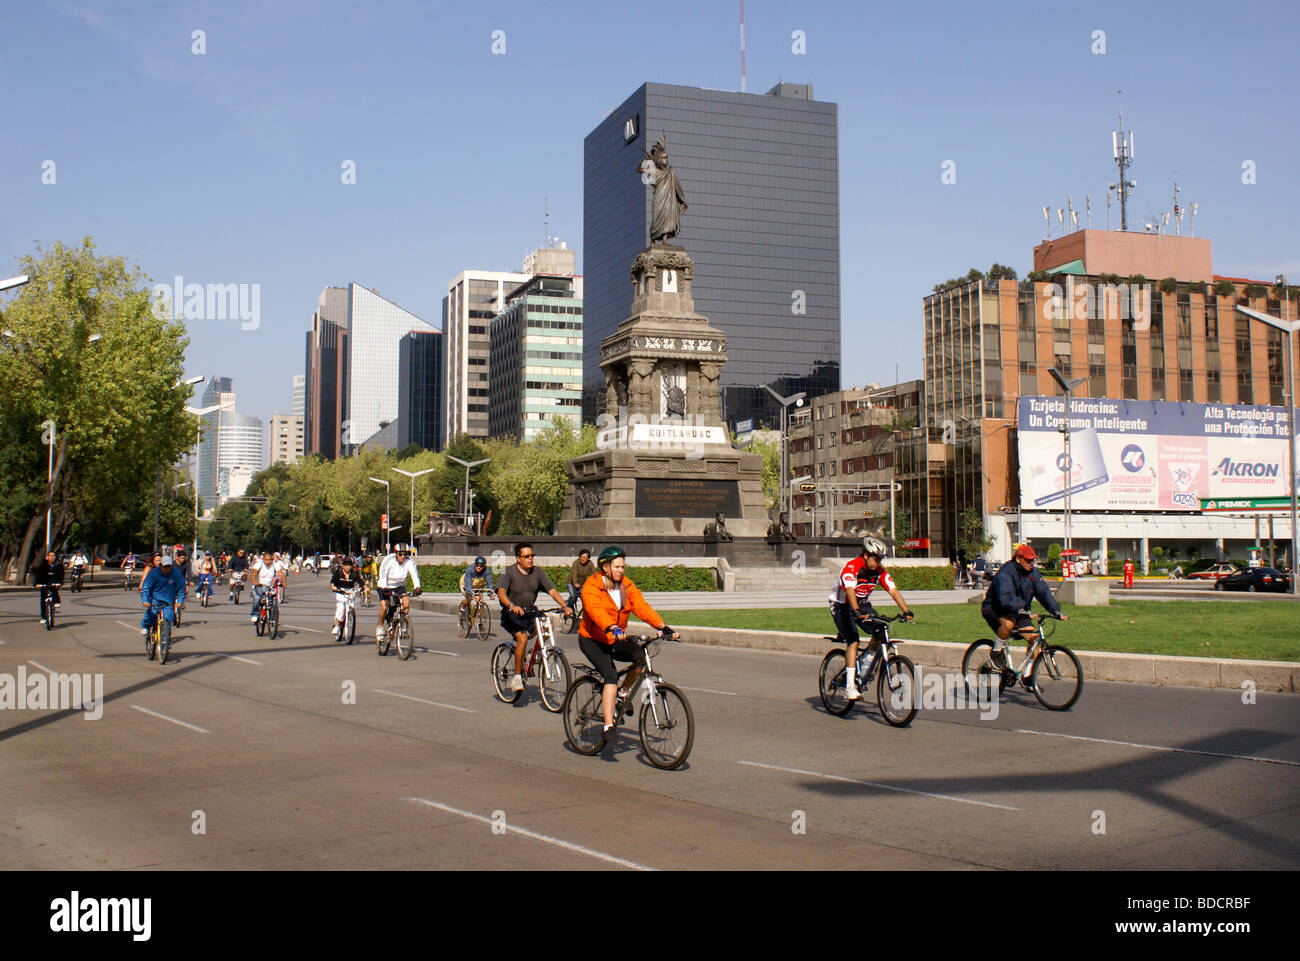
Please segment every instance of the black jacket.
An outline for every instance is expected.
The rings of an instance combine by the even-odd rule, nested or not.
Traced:
[[[62,586],[64,582],[65,570],[63,563],[57,559],[52,566],[43,557],[31,570],[31,574],[34,586],[39,586],[50,583],[55,583]]]
[[[1002,565],[995,575],[985,597],[984,604],[989,605],[997,616],[1010,616],[1021,610],[1028,610],[1033,599],[1037,598],[1050,613],[1059,616],[1061,609],[1036,567],[1025,573],[1013,559]]]

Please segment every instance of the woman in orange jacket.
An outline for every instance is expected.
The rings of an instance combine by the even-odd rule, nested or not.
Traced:
[[[601,673],[604,684],[602,689],[603,737],[608,741],[615,727],[614,710],[618,689],[618,673],[614,661],[632,662],[634,666],[625,679],[626,691],[633,688],[645,663],[643,647],[625,637],[629,616],[633,613],[663,634],[678,638],[648,603],[630,578],[625,577],[626,555],[620,547],[611,546],[602,551],[597,559],[597,573],[590,576],[582,586],[583,617],[578,631],[580,648],[591,664]]]

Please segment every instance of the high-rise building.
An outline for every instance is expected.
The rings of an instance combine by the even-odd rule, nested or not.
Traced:
[[[292,405],[291,414],[301,417],[305,415],[306,375],[301,374],[293,376],[292,387]]]
[[[399,406],[397,448],[403,448],[414,443],[431,450],[441,450],[445,444],[443,433],[445,421],[445,336],[440,332],[411,332],[399,342],[398,383]]]
[[[349,287],[348,327],[349,361],[348,410],[347,418],[354,443],[367,438],[398,418],[399,398],[399,344],[406,335],[414,331],[434,334],[436,328],[368,288],[353,282]]]
[[[302,459],[304,452],[304,434],[303,417],[299,415],[288,415],[274,413],[270,422],[270,464],[293,464]]]
[[[583,337],[582,297],[575,291],[571,259],[567,275],[537,274],[508,295],[506,308],[492,320],[490,331],[491,358],[489,408],[489,432],[491,437],[513,437],[526,443],[551,424],[557,415],[577,426],[581,421],[581,392]]]
[[[683,213],[681,233],[669,242],[684,247],[695,262],[693,289],[696,311],[727,333],[727,362],[722,371],[723,407],[728,423],[751,418],[769,425],[780,423],[779,407],[762,386],[770,383],[783,395],[803,390],[812,397],[840,389],[840,280],[837,106],[812,99],[812,86],[781,83],[763,96],[646,82],[587,135],[584,147],[584,419],[594,421],[605,384],[599,365],[600,344],[626,318],[630,302],[629,267],[648,242],[652,192],[637,171],[651,145],[664,135],[669,160],[679,176],[689,209]]]
[[[489,436],[489,326],[493,317],[505,306],[507,294],[530,278],[526,273],[465,270],[450,281],[443,303],[443,329],[445,337],[446,400],[444,437],[447,442],[461,434],[482,438]]]
[[[224,404],[226,408],[203,415],[207,425],[201,442],[196,470],[200,497],[210,509],[222,503],[228,495],[230,470],[240,468],[255,473],[265,468],[264,446],[264,427],[261,419],[238,413],[234,408],[236,399],[231,377],[210,377],[200,403],[201,408]]]
[[[304,439],[306,452],[319,454],[328,459],[335,459],[344,447],[343,426],[347,418],[348,374],[348,289],[339,287],[327,287],[321,293],[312,321],[312,329],[306,333]]]

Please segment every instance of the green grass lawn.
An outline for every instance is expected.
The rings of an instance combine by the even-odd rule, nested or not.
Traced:
[[[1237,603],[1206,601],[1115,601],[1108,607],[1064,607],[1068,621],[1056,623],[1055,641],[1075,649],[1146,654],[1239,658],[1282,661],[1300,661],[1300,608],[1291,603],[1266,601]],[[827,608],[820,608],[666,611],[672,626],[687,625],[824,634],[836,633]],[[917,617],[913,623],[896,625],[895,635],[907,639],[964,642],[992,636],[975,603],[913,605]],[[897,613],[892,603],[877,606],[883,614]]]

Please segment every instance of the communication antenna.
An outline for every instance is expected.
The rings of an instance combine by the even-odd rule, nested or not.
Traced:
[[[1189,235],[1194,237],[1194,221],[1198,211],[1199,202],[1193,202],[1190,207],[1189,230]]]
[[[551,246],[551,238],[549,234],[549,197],[544,195],[544,232],[545,244],[547,247]]]
[[[1067,195],[1067,211],[1069,214],[1072,222],[1077,229],[1077,218],[1072,203],[1072,195]]]
[[[1086,210],[1086,229],[1091,229],[1091,197],[1089,193],[1085,198]]]
[[[1126,171],[1133,161],[1134,155],[1134,132],[1124,130],[1122,114],[1122,100],[1119,112],[1119,131],[1113,131],[1112,137],[1114,158],[1119,170],[1119,181],[1117,186],[1121,210],[1121,231],[1127,231],[1127,206],[1129,190],[1137,188],[1136,182],[1127,179]],[[1122,89],[1116,92],[1122,96]]]
[[[1047,224],[1047,239],[1050,239],[1051,235],[1051,227],[1050,214],[1048,206],[1043,206],[1042,209],[1043,215]]]
[[[740,58],[741,74],[740,93],[746,93],[746,68],[745,45],[744,10],[744,0],[740,0]]]
[[[1181,234],[1180,228],[1182,216],[1182,211],[1178,203],[1177,197],[1180,190],[1177,184],[1176,177],[1176,171],[1174,171],[1173,194],[1172,193],[1173,205],[1173,216],[1175,220],[1176,228],[1176,236]]]
[[[1107,231],[1111,230],[1111,222],[1110,211],[1113,193],[1117,185],[1113,184],[1109,184],[1107,190],[1106,211],[1107,209]]]

